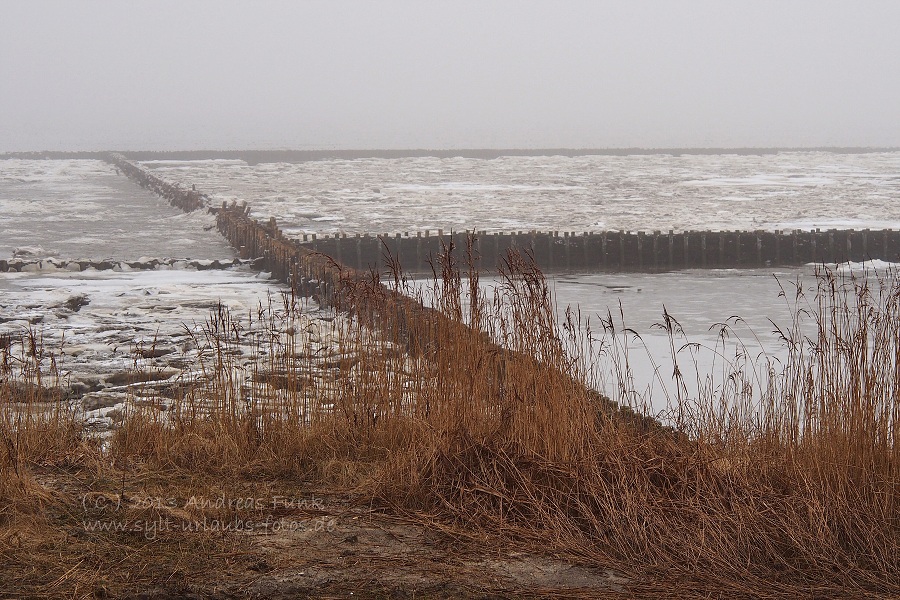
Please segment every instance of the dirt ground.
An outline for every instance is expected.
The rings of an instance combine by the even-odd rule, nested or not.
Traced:
[[[157,599],[180,598],[266,598],[329,597],[392,598],[623,597],[627,579],[612,571],[586,567],[552,556],[541,556],[454,535],[450,530],[422,519],[367,505],[348,494],[331,495],[295,484],[180,480],[150,474],[120,481],[57,471],[37,474],[37,497],[42,498],[31,515],[20,515],[0,528],[0,598],[47,597]]]

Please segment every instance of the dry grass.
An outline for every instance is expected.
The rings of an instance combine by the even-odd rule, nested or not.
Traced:
[[[435,284],[430,291],[404,280],[397,267],[389,283],[348,273],[337,297],[345,316],[332,320],[327,355],[313,353],[302,304],[290,296],[244,320],[221,310],[212,315],[198,344],[206,350],[200,372],[183,376],[182,394],[168,411],[148,403],[133,406],[103,455],[125,479],[153,473],[176,479],[192,476],[292,482],[352,492],[440,528],[461,540],[552,553],[586,565],[616,568],[630,577],[630,593],[672,597],[897,597],[900,593],[900,450],[900,284],[894,276],[843,280],[824,270],[814,299],[792,291],[795,321],[781,332],[790,352],[787,363],[749,394],[747,373],[735,373],[735,385],[697,398],[679,394],[671,408],[678,427],[670,429],[638,414],[643,402],[618,410],[593,390],[585,322],[570,311],[561,324],[542,273],[526,258],[511,254],[495,294],[479,288],[475,257],[460,268],[447,255],[435,263]],[[2,387],[3,500],[35,494],[22,466],[63,463],[86,448],[66,411],[23,411],[10,383]],[[239,349],[250,338],[259,360],[249,366],[238,361]],[[35,381],[34,366],[4,381]],[[664,325],[674,337],[678,325],[666,316]],[[45,426],[60,432],[51,443]]]

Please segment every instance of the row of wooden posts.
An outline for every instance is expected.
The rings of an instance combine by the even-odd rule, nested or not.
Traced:
[[[225,204],[215,210],[218,230],[240,254],[241,258],[251,258],[262,259],[261,267],[270,272],[274,278],[290,284],[302,295],[316,295],[321,302],[330,303],[334,301],[333,294],[341,279],[356,275],[326,255],[286,237],[278,227],[274,218],[267,223],[250,218],[247,204],[239,205],[233,203],[230,207]]]
[[[144,188],[150,190],[169,201],[172,205],[187,212],[207,207],[207,198],[195,189],[186,189],[175,183],[166,180],[156,175],[128,160],[124,155],[117,153],[108,153],[107,160],[128,177]]]
[[[538,265],[546,271],[655,271],[694,268],[744,268],[801,265],[811,263],[835,263],[876,259],[894,262],[900,260],[900,231],[890,230],[817,230],[741,231],[631,232],[619,231],[589,232],[526,232],[474,234],[474,247],[481,267],[490,271],[500,265],[511,247],[532,255]],[[459,259],[463,261],[469,232],[445,233],[439,230],[434,236],[428,231],[413,234],[334,236],[303,235],[304,245],[357,269],[382,269],[388,256],[393,256],[407,272],[429,272],[433,257],[452,245]]]
[[[249,217],[250,209],[245,202],[239,205],[235,203],[217,208],[209,207],[208,197],[193,188],[188,189],[159,177],[121,154],[111,152],[106,159],[127,176],[146,189],[151,190],[186,212],[204,208],[216,213],[218,229],[243,258],[260,259],[260,267],[270,271],[275,278],[291,284],[304,295],[319,295],[325,302],[331,297],[342,272],[346,275],[349,271],[343,269],[328,257],[285,237],[272,219],[268,223],[262,224]]]

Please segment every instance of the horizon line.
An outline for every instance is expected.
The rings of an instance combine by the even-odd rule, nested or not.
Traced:
[[[728,147],[676,146],[672,147],[609,147],[603,148],[587,147],[503,148],[502,147],[470,148],[274,148],[187,149],[95,150],[37,150],[0,152],[0,159],[23,158],[95,158],[99,155],[117,152],[138,160],[147,160],[139,157],[160,158],[166,156],[225,158],[246,155],[261,157],[268,155],[310,159],[345,158],[391,158],[435,156],[448,157],[494,158],[504,156],[565,156],[614,155],[697,154],[774,154],[782,152],[823,152],[841,154],[879,153],[900,151],[900,146],[766,146]]]

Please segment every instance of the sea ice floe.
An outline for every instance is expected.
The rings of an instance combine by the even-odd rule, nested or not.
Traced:
[[[198,250],[202,249],[204,258],[231,258],[235,254],[215,229],[215,218],[202,210],[188,215],[169,205],[167,201],[137,186],[123,176],[117,174],[112,166],[99,160],[37,160],[3,159],[0,165],[0,259],[24,257],[43,258],[54,256],[63,258],[88,257],[95,259],[112,256],[119,260],[133,260],[142,255],[157,254],[162,248],[170,257],[198,256]]]
[[[210,192],[215,204],[234,199],[248,201],[256,218],[275,217],[288,235],[347,233],[391,234],[429,229],[495,231],[525,230],[594,231],[601,229],[634,231],[768,229],[838,227],[848,214],[866,214],[845,224],[858,228],[900,228],[893,200],[900,192],[900,152],[853,154],[788,152],[768,155],[684,155],[545,157],[503,157],[495,160],[434,158],[327,160],[294,164],[256,165],[197,162],[144,163],[160,175]],[[714,208],[727,197],[734,198],[723,213]],[[380,191],[377,197],[366,196],[374,187]],[[301,203],[295,190],[304,190]]]

